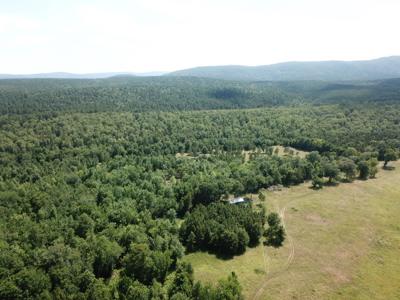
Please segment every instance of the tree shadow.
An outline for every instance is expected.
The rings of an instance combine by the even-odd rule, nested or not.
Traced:
[[[210,255],[212,255],[219,259],[224,260],[230,260],[234,258],[234,256],[239,256],[245,253],[246,252],[244,252],[240,254],[229,254],[218,252],[211,250],[206,250],[202,249],[204,250],[194,250],[190,251],[186,250],[185,253],[185,255],[197,253],[206,253]]]
[[[265,246],[272,247],[276,249],[281,247],[283,246],[283,242],[279,244],[277,243],[278,244],[269,243],[266,241],[264,241],[263,244]]]
[[[396,169],[394,166],[383,166],[382,169],[388,171],[392,171]]]
[[[235,255],[231,254],[221,253],[217,253],[209,251],[208,253],[214,255],[219,259],[227,261],[233,259]],[[237,256],[241,255],[242,254],[237,254]]]
[[[316,191],[321,190],[325,187],[336,187],[340,184],[338,183],[342,183],[343,182],[333,181],[335,182],[331,181],[333,182],[326,182],[324,183],[320,186],[311,186],[308,188]],[[347,182],[350,183],[352,182]]]
[[[250,248],[254,248],[260,245],[260,241],[258,241],[254,243],[249,243],[248,247]]]
[[[340,178],[340,183],[343,184],[349,184],[353,183],[356,179],[357,178],[352,179],[342,178],[341,180]]]
[[[256,268],[255,270],[254,268],[254,273],[260,275],[265,275],[266,273],[266,271],[261,269]]]
[[[335,187],[339,185],[339,182],[337,181],[329,181],[331,182],[327,181],[329,182],[324,183],[324,187]]]
[[[309,186],[308,188],[313,190],[316,191],[323,189],[323,186],[318,187],[314,186]]]

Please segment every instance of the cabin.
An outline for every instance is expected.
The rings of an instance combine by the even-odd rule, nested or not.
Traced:
[[[228,200],[229,204],[233,204],[235,205],[242,204],[246,204],[251,202],[251,199],[242,197],[238,197]]]

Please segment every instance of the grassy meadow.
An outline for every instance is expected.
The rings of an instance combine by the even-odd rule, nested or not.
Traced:
[[[270,247],[260,246],[250,249],[243,255],[225,261],[207,253],[193,253],[186,256],[185,260],[191,262],[195,271],[195,278],[200,281],[214,283],[234,270],[239,277],[246,299],[400,299],[400,283],[398,279],[400,272],[400,162],[390,163],[397,168],[394,171],[380,170],[376,179],[342,184],[316,191],[311,189],[309,183],[274,192],[266,192],[266,201],[262,203],[270,211],[279,212],[283,218],[288,235],[283,247],[276,249]]]

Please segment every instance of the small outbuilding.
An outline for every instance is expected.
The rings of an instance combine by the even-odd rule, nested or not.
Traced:
[[[236,204],[234,205],[239,204],[250,203],[251,201],[251,199],[242,197],[238,197],[228,200],[229,204]]]

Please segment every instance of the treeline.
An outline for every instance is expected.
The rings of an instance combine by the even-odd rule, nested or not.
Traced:
[[[223,155],[208,159],[199,159],[195,161],[190,161],[186,164],[192,166],[192,170],[185,168],[188,172],[177,182],[174,188],[174,192],[178,206],[178,213],[181,215],[200,204],[207,205],[227,197],[231,194],[236,195],[240,195],[248,193],[255,193],[260,189],[269,187],[269,186],[282,184],[288,186],[300,183],[312,178],[314,170],[312,164],[306,160],[291,156],[283,157],[259,153],[261,154],[254,154],[251,160],[247,162],[243,162],[242,155]]]
[[[206,207],[202,205],[197,206],[189,216],[185,220],[180,228],[180,237],[186,247],[189,251],[204,250],[210,250],[222,255],[228,256],[238,254],[245,252],[247,246],[253,246],[258,244],[263,232],[263,227],[265,218],[265,214],[253,211],[251,207],[247,205],[232,205],[218,202],[220,203],[214,203]]]

